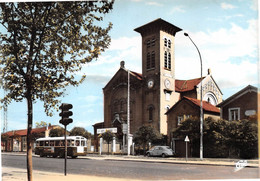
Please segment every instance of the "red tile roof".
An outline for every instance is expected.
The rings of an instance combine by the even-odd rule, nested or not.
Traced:
[[[175,83],[175,90],[178,92],[183,92],[190,91],[196,88],[194,87],[196,86],[201,82],[201,78],[195,78],[197,79],[185,80],[177,80],[176,78]],[[204,78],[206,77],[202,77],[202,81]]]
[[[206,101],[203,101],[203,110],[211,112],[220,113],[219,107],[218,109],[216,106],[215,106]],[[188,100],[192,102],[194,104],[200,107],[200,100],[192,98],[191,98],[184,96],[183,98]]]
[[[131,71],[129,72],[140,80],[142,80],[142,74],[135,72]]]
[[[11,137],[9,136],[26,136],[27,134],[27,129],[22,129],[24,130],[17,130],[11,131],[4,133],[3,134],[3,135]],[[46,131],[46,127],[42,127],[40,128],[36,128],[32,129],[32,133],[41,133]],[[48,126],[48,129],[52,129],[54,127],[52,126]]]

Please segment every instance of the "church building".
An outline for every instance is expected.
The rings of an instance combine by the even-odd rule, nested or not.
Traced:
[[[200,83],[203,87],[203,100],[207,102],[214,110],[211,115],[219,116],[219,109],[214,107],[222,101],[222,94],[220,90],[209,71],[208,75],[204,77],[190,80],[178,80],[175,76],[175,61],[174,50],[175,34],[183,30],[182,29],[160,18],[135,29],[135,31],[141,34],[142,38],[142,73],[138,73],[127,69],[124,61],[120,62],[120,68],[103,89],[104,97],[104,121],[101,125],[100,123],[94,125],[95,130],[98,125],[107,128],[117,127],[117,139],[119,142],[123,141],[123,134],[126,134],[127,113],[128,107],[127,105],[128,95],[130,95],[130,133],[133,134],[143,125],[149,125],[153,127],[162,134],[167,135],[169,130],[167,125],[175,122],[186,113],[182,112],[182,116],[173,111],[174,106],[182,100],[200,100]],[[130,82],[130,90],[128,93],[128,82]],[[177,116],[171,116],[172,113]]]

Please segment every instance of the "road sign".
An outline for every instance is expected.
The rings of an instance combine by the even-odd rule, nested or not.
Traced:
[[[186,136],[184,141],[186,142],[186,161],[187,163],[188,155],[188,151],[187,142],[189,142],[190,141],[188,136]]]
[[[186,136],[184,141],[187,142],[189,142],[190,141],[188,136]]]
[[[117,133],[117,128],[105,128],[101,129],[97,129],[97,134],[102,134],[106,132],[107,131],[111,131],[113,133]]]

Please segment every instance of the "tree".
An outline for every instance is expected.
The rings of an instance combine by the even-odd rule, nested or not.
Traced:
[[[197,156],[199,155],[200,131],[200,121],[198,117],[191,117],[182,122],[180,126],[174,131],[173,132],[173,136],[174,138],[178,138],[182,140],[184,140],[187,135],[188,135],[189,139],[190,139],[190,143],[192,147],[192,154],[193,156]],[[204,123],[205,125],[205,120]]]
[[[109,153],[109,146],[110,142],[114,139],[112,138],[115,137],[115,134],[110,131],[106,131],[106,132],[102,134],[102,138],[107,142],[108,146],[108,155]]]
[[[29,181],[32,181],[32,152],[31,135],[33,119],[33,103],[37,100],[43,101],[46,114],[51,117],[54,109],[58,110],[59,97],[63,96],[65,87],[69,85],[77,86],[84,80],[85,76],[75,76],[76,72],[81,70],[83,65],[95,59],[109,46],[110,40],[108,33],[112,26],[111,22],[106,28],[99,27],[96,22],[103,21],[103,14],[109,13],[113,6],[113,1],[95,1],[51,2],[36,2],[0,3],[0,24],[6,31],[0,31],[0,74],[1,78],[0,83],[8,93],[0,101],[5,105],[9,104],[12,100],[17,101],[26,100],[28,113],[27,136],[27,176]]]
[[[145,150],[146,144],[147,146],[149,142],[157,141],[155,140],[161,139],[161,136],[157,130],[150,126],[143,126],[139,128],[134,135],[134,139],[133,139],[136,144],[138,145],[142,145],[143,147],[143,152],[145,155]]]
[[[257,125],[254,120],[229,121],[225,120],[215,120],[209,117],[204,120],[204,124],[203,141],[203,149],[205,157],[232,157],[235,155],[236,157],[248,159],[257,157],[257,146],[258,140],[257,129]],[[200,127],[199,129],[200,122],[198,118],[189,118],[182,123],[173,133],[173,137],[182,139],[183,141],[186,135],[188,135],[190,139],[192,148],[192,156],[199,156],[200,132]]]
[[[73,136],[78,136],[76,135],[81,136],[82,136],[88,139],[91,139],[91,133],[89,133],[89,132],[84,129],[86,128],[80,127],[75,127],[70,131],[70,135]]]
[[[58,128],[54,129],[51,129],[49,135],[51,137],[60,137],[64,136],[64,129],[62,128]],[[67,131],[67,136],[69,134]]]
[[[39,122],[41,123],[37,122],[35,124],[36,128],[45,127],[47,126],[47,123],[43,121]]]

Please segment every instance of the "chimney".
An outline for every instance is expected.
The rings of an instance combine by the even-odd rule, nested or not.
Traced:
[[[120,62],[120,67],[123,68],[125,68],[125,62],[123,61]]]
[[[208,75],[211,75],[211,70],[212,69],[208,68]]]

